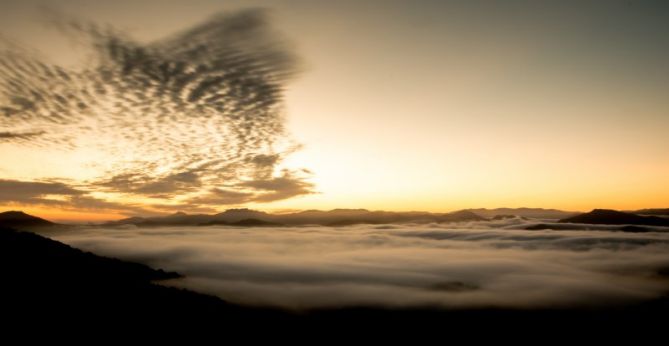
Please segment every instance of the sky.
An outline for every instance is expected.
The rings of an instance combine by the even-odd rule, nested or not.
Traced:
[[[596,208],[631,209],[668,206],[669,198],[669,96],[669,5],[660,1],[100,1],[0,1],[0,31],[3,67],[0,71],[0,209],[21,209],[59,220],[100,220],[138,214],[217,211],[243,206],[272,211],[307,209],[358,208],[442,212],[473,207],[539,207],[581,210]],[[164,78],[157,66],[166,66]],[[185,75],[195,76],[180,84]]]

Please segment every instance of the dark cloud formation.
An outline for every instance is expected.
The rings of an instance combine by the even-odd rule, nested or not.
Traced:
[[[266,11],[255,9],[231,14],[220,14],[193,28],[153,42],[139,43],[115,29],[55,14],[51,21],[65,33],[90,46],[94,54],[87,64],[74,70],[42,61],[32,52],[8,43],[0,47],[0,138],[5,142],[68,150],[91,149],[98,150],[106,168],[98,178],[87,182],[87,189],[165,199],[178,197],[182,203],[270,201],[311,193],[312,187],[298,171],[281,173],[279,167],[284,157],[298,147],[288,137],[284,128],[282,96],[285,85],[298,71],[298,62],[288,44],[268,24]],[[234,191],[249,198],[214,199],[197,191]]]
[[[130,173],[118,174],[108,179],[98,182],[97,186],[109,191],[119,191],[159,198],[169,198],[181,193],[192,191],[196,191],[201,185],[200,178],[197,173],[190,171],[183,171],[185,172],[170,173],[164,176],[157,178],[142,174]]]
[[[45,132],[0,132],[0,140],[28,140],[44,133]]]
[[[264,191],[264,193],[256,195],[254,201],[269,202],[306,194],[311,193],[312,184],[295,178],[289,171],[284,171],[283,175],[279,177],[275,177],[267,179],[261,179],[249,181],[241,183],[241,186],[251,188],[258,191]]]
[[[59,200],[50,200],[43,198],[50,195],[72,197],[84,195],[84,192],[73,188],[61,182],[29,182],[12,180],[0,179],[0,202],[33,203],[47,204],[52,203],[59,203]]]
[[[210,190],[210,191],[207,195],[191,199],[190,201],[195,204],[220,204],[224,205],[237,204],[242,204],[251,201],[255,194],[244,192],[239,192],[231,190],[222,189],[218,188],[215,188]]]
[[[13,205],[33,205],[64,208],[62,209],[121,211],[131,213],[151,213],[140,206],[130,204],[123,204],[111,202],[93,196],[87,191],[77,188],[71,186],[66,183],[57,181],[24,181],[0,179],[0,204]]]
[[[526,308],[609,306],[635,303],[663,296],[669,289],[669,282],[664,274],[669,264],[669,233],[657,231],[640,234],[609,231],[564,231],[501,229],[491,222],[473,227],[454,225],[450,228],[440,225],[369,225],[337,228],[327,227],[241,228],[219,226],[199,227],[171,227],[144,229],[126,226],[113,229],[97,228],[81,229],[56,236],[60,240],[80,248],[183,273],[186,277],[169,284],[217,295],[226,300],[249,304],[270,305],[301,309],[350,306],[477,308],[483,307]]]

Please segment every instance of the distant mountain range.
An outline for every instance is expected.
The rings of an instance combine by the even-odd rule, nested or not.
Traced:
[[[631,213],[617,211],[604,209],[595,209],[590,212],[563,219],[558,222],[563,223],[573,223],[596,224],[627,225],[665,226],[669,226],[669,218],[665,218],[656,216],[643,216]]]
[[[287,214],[270,214],[265,212],[248,209],[231,209],[215,215],[199,214],[190,215],[181,212],[161,217],[149,217],[145,218],[135,217],[109,222],[103,225],[112,226],[126,225],[147,226],[190,225],[221,225],[244,226],[280,226],[303,225],[344,226],[346,225],[363,224],[408,223],[413,222],[421,223],[442,222],[483,221],[487,219],[467,210],[448,213],[404,212],[370,211],[365,209],[336,209],[328,211],[310,210]]]
[[[485,218],[493,218],[503,216],[516,216],[528,218],[545,219],[562,219],[579,214],[578,212],[564,211],[555,209],[533,208],[497,208],[493,209],[481,208],[476,209],[465,209]]]
[[[665,216],[669,216],[669,208],[658,208],[654,209],[644,209],[633,211],[628,211],[631,213],[639,215],[646,215]]]
[[[273,227],[306,225],[343,226],[359,224],[422,223],[439,223],[485,221],[497,221],[509,218],[541,219],[566,224],[576,224],[669,226],[669,217],[651,216],[647,214],[666,215],[661,212],[669,209],[646,209],[635,212],[625,212],[602,209],[596,209],[587,213],[577,213],[552,209],[524,208],[470,209],[447,213],[370,211],[365,209],[336,209],[328,211],[310,210],[285,214],[274,214],[243,208],[241,209],[230,209],[217,214],[188,214],[180,212],[165,216],[151,217],[134,217],[103,223],[102,226],[115,226],[132,225],[140,227],[225,225],[243,227]],[[18,211],[0,212],[0,226],[33,231],[53,229],[66,226]],[[530,227],[532,229],[548,229],[554,227],[541,224]]]
[[[284,226],[307,225],[342,226],[361,224],[418,223],[440,223],[497,220],[516,217],[532,219],[548,219],[568,223],[606,223],[607,216],[596,211],[595,218],[589,217],[592,212],[583,214],[555,209],[527,208],[467,209],[449,213],[409,212],[371,211],[364,209],[336,209],[328,211],[310,210],[285,214],[272,214],[260,211],[245,209],[230,209],[218,214],[195,214],[191,215],[180,212],[166,216],[144,218],[140,217],[134,217],[106,223],[105,226],[133,225],[142,227],[178,225],[202,226],[209,225],[222,225],[255,227],[262,226]],[[627,224],[656,225],[662,225],[662,218],[655,223],[647,217],[630,213],[616,212],[616,213],[632,215],[637,218],[627,218]],[[611,219],[610,224],[615,224],[624,218]]]

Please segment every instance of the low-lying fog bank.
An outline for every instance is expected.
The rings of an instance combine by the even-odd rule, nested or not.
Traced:
[[[450,308],[503,307],[518,308],[608,306],[637,302],[659,297],[669,291],[669,232],[628,233],[602,230],[516,230],[528,222],[516,219],[496,222],[449,225],[363,225],[349,227],[318,227],[240,228],[217,226],[204,227],[124,228],[83,228],[54,235],[55,239],[94,253],[138,262],[184,274],[185,278],[172,281],[168,284],[216,295],[230,302],[302,309],[309,308],[356,306],[411,307],[438,306]]]

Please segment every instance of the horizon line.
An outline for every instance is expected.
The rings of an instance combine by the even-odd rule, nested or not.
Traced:
[[[486,207],[466,208],[440,212],[434,212],[422,210],[391,210],[360,208],[344,208],[322,209],[291,209],[281,212],[269,209],[256,209],[245,207],[229,208],[222,211],[218,211],[210,213],[189,213],[182,211],[177,211],[172,213],[150,214],[146,215],[132,214],[125,214],[118,218],[110,219],[75,219],[43,217],[36,213],[26,212],[21,209],[12,209],[0,211],[0,214],[12,212],[18,212],[37,217],[42,218],[48,221],[55,221],[76,224],[86,224],[104,222],[110,222],[122,220],[135,217],[143,218],[166,217],[179,214],[191,216],[196,215],[204,215],[211,216],[224,213],[230,211],[247,211],[260,212],[272,215],[287,215],[310,211],[317,212],[348,211],[382,212],[393,213],[421,213],[438,215],[441,214],[450,214],[462,211],[483,210],[488,210],[490,211],[503,209],[518,210],[522,209],[550,211],[554,211],[566,213],[585,213],[599,209],[608,210],[614,210],[624,212],[638,212],[644,210],[669,209],[669,207],[655,207],[635,209],[627,209],[601,208],[597,207],[586,210],[566,210],[555,208],[533,207],[498,207],[490,208]]]

